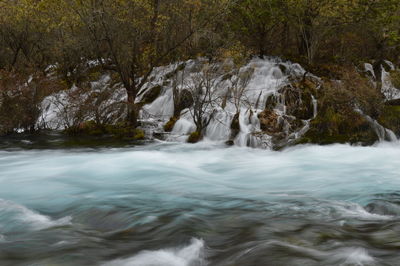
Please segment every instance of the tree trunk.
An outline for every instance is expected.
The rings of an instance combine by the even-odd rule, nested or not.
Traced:
[[[127,108],[127,121],[131,127],[137,127],[138,113],[136,109],[135,102],[136,96],[136,92],[134,88],[126,88],[127,92],[128,99],[127,100],[128,103]]]

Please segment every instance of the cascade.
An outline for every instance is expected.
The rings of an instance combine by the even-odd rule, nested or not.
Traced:
[[[211,101],[202,107],[204,121],[209,121],[208,125],[203,129],[204,138],[213,141],[225,142],[229,141],[238,146],[273,148],[275,141],[280,144],[291,143],[305,134],[310,127],[310,121],[317,116],[318,108],[318,102],[314,95],[311,95],[312,115],[306,119],[298,119],[290,114],[288,103],[297,97],[296,101],[302,104],[302,100],[291,85],[292,80],[300,80],[306,72],[299,64],[283,61],[277,58],[255,58],[239,69],[235,69],[233,63],[229,60],[215,65],[210,73],[206,72],[209,65],[208,60],[200,58],[155,68],[150,76],[149,80],[140,92],[136,103],[143,105],[139,117],[149,134],[158,133],[169,141],[186,141],[189,134],[196,130],[196,126],[192,116],[193,110],[192,102],[189,106],[184,105],[179,110],[175,110],[178,105],[174,103],[175,93],[181,94],[195,88],[197,82],[201,79],[207,78],[210,85],[209,92],[203,85],[201,94],[209,93]],[[113,84],[109,74],[105,73],[98,81],[90,83],[91,91],[85,92],[77,98],[75,94],[80,90],[74,85],[69,91],[63,91],[46,97],[42,103],[42,113],[37,123],[37,128],[63,129],[76,123],[74,117],[82,111],[79,107],[94,94],[109,93],[109,98],[98,107],[97,113],[103,114],[103,120],[113,123],[121,120],[126,113],[126,94],[122,84]],[[390,74],[382,66],[382,91],[387,98],[400,97],[400,91],[394,88],[390,80]],[[391,130],[383,128],[379,123],[370,117],[363,114],[373,127],[380,140],[398,140]],[[170,118],[180,110],[180,115],[170,134],[164,134],[163,127]],[[267,130],[263,127],[259,117],[267,110],[267,121],[276,123],[275,128]],[[374,81],[376,75],[373,66],[367,63],[364,67]],[[232,131],[232,123],[236,114],[240,115],[238,119],[239,125],[237,130]],[[85,119],[90,120],[95,118],[94,113],[88,113]],[[297,121],[297,128],[292,127],[292,121]],[[277,140],[274,132],[279,133],[281,137]],[[316,76],[308,75],[312,78],[318,80]],[[387,62],[387,66],[395,67]]]
[[[398,141],[398,139],[395,133],[391,130],[384,127],[378,123],[379,122],[364,113],[361,109],[357,108],[356,107],[355,111],[361,114],[370,124],[374,130],[379,139],[379,141]]]

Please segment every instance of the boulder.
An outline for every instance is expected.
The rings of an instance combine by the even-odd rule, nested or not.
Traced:
[[[264,111],[258,114],[258,117],[260,122],[260,126],[261,130],[269,135],[272,135],[278,133],[282,131],[282,127],[280,125],[279,121],[279,117],[273,110],[265,109]]]
[[[200,132],[196,131],[194,132],[192,132],[189,136],[188,140],[186,141],[189,143],[195,143],[199,142],[202,138],[202,134]]]
[[[161,85],[157,85],[155,86],[150,88],[145,91],[143,96],[142,97],[142,101],[140,101],[144,104],[149,104],[151,103],[158,98],[162,90],[162,86]]]
[[[180,91],[179,96],[174,104],[174,115],[175,117],[179,117],[181,113],[181,111],[192,106],[193,104],[193,99],[192,95],[190,91],[186,89],[182,89],[184,90]]]

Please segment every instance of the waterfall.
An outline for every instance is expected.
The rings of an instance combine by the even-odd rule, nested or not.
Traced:
[[[391,78],[390,72],[386,71],[385,67],[381,64],[380,67],[381,74],[379,77],[378,73],[375,73],[373,65],[369,63],[365,63],[364,65],[364,69],[366,73],[370,76],[372,83],[376,86],[378,85],[378,81],[381,85],[380,89],[386,100],[400,99],[400,88],[396,88],[393,84]],[[383,62],[390,68],[390,71],[392,71],[396,69],[393,63],[387,60]],[[380,76],[380,80],[378,80],[379,78]]]
[[[312,99],[313,109],[313,118],[317,118],[316,117],[318,114],[318,103],[316,98],[312,95],[311,94]]]
[[[213,84],[211,95],[214,100],[207,105],[204,111],[204,120],[211,120],[203,132],[205,139],[224,142],[231,139],[231,124],[236,113],[240,112],[239,122],[240,130],[233,140],[235,145],[268,148],[272,147],[272,137],[261,130],[258,115],[265,110],[268,98],[274,96],[277,102],[273,110],[279,118],[279,122],[287,132],[290,126],[283,116],[286,116],[287,111],[285,95],[279,90],[291,83],[290,78],[301,78],[306,71],[298,64],[285,62],[277,58],[255,58],[237,70],[231,60],[218,63],[213,78],[207,81]],[[200,58],[195,60],[189,60],[155,68],[146,83],[138,94],[137,104],[143,104],[139,117],[146,130],[163,134],[163,126],[175,113],[174,93],[180,93],[194,85],[197,79],[204,74],[204,69],[209,63],[207,59]],[[45,126],[50,129],[63,129],[75,123],[74,118],[79,112],[79,105],[91,96],[90,92],[77,98],[72,95],[80,88],[73,87],[68,91],[63,91],[45,98],[42,104],[43,111],[37,127]],[[113,92],[103,105],[112,106],[126,102],[126,94],[122,84],[113,84],[110,75],[106,73],[97,81],[90,83],[92,90],[101,93],[108,90]],[[182,110],[179,117],[167,139],[173,141],[186,141],[189,134],[197,130],[191,113],[192,109],[187,109]],[[112,123],[126,113],[123,109],[109,110],[104,106],[102,112],[106,115],[108,123]],[[317,111],[317,100],[313,97],[314,117]],[[151,101],[146,98],[147,94],[152,95]],[[89,120],[94,118],[89,115],[85,119]],[[300,132],[308,128],[304,127]],[[219,68],[221,73],[217,73]]]
[[[378,123],[379,122],[364,113],[361,109],[357,108],[356,107],[355,111],[361,114],[370,124],[374,130],[379,139],[379,141],[392,141],[390,142],[398,141],[398,139],[395,133],[391,130],[384,127]]]

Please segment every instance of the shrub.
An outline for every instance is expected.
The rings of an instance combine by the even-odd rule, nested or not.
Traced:
[[[18,130],[28,130],[32,131],[37,129],[36,124],[41,111],[41,103],[44,97],[54,92],[64,88],[63,83],[56,79],[45,76],[40,73],[35,73],[31,75],[17,73],[12,71],[0,71],[0,135],[5,134],[12,133]]]

